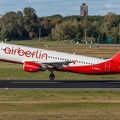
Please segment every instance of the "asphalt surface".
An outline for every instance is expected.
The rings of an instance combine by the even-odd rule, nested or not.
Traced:
[[[87,81],[83,80],[75,81],[77,80],[57,80],[50,82],[52,81],[44,80],[0,80],[0,89],[57,89],[55,90],[60,89],[85,89],[83,90],[88,89],[107,89],[111,90],[113,89],[120,90],[120,80],[103,80],[105,81],[101,80],[91,80]]]

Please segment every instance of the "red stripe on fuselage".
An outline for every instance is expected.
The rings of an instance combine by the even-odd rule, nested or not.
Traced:
[[[62,71],[63,69],[63,71],[76,72],[74,73],[88,74],[98,75],[101,74],[112,74],[116,73],[116,74],[120,73],[120,63],[112,62],[102,62],[104,63],[94,65],[84,66],[73,66],[63,67]]]

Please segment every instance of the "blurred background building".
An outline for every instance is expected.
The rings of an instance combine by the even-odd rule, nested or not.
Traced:
[[[83,3],[81,7],[80,5],[80,15],[83,16],[88,16],[88,5],[87,7],[86,3]]]

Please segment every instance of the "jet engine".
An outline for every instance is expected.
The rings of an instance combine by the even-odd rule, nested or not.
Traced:
[[[32,72],[45,71],[46,69],[42,67],[40,66],[42,65],[32,62],[27,61],[25,62],[24,62],[23,66],[23,70],[27,72]]]

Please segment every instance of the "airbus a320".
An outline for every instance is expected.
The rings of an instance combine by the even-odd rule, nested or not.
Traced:
[[[51,81],[55,79],[55,76],[54,71],[58,71],[71,72],[85,74],[97,75],[104,74],[115,74],[120,73],[120,52],[119,52],[113,57],[109,59],[103,59],[91,57],[80,55],[66,53],[48,50],[30,47],[29,47],[18,45],[4,43],[0,43],[0,60],[3,61],[9,62],[22,64],[23,66],[23,70],[29,72],[47,71],[46,70],[50,71],[49,79],[51,80]]]

